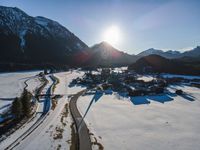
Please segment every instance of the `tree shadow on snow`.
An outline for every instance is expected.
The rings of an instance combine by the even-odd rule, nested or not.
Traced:
[[[174,87],[172,88],[171,86],[170,89],[171,87],[174,91],[174,93],[169,91],[170,90],[167,90],[167,94],[171,97],[175,97],[179,96],[185,99],[186,100],[191,101],[195,101],[195,97],[190,94],[189,94],[185,92],[182,93],[184,94],[179,95],[178,96],[175,92],[178,88]]]
[[[189,101],[195,101],[195,97],[191,95],[185,93],[181,95],[180,96]]]
[[[87,114],[91,106],[94,101],[97,102],[103,95],[103,93],[96,92],[93,97],[88,106],[83,116],[84,119]]]
[[[163,103],[168,102],[174,100],[173,98],[166,94],[161,94],[163,95],[148,96],[143,96],[131,97],[130,100],[134,105],[149,104],[150,104],[150,101],[154,101],[159,102],[165,104]]]
[[[12,101],[16,98],[0,98],[0,100],[5,101]]]
[[[161,95],[151,96],[147,96],[148,99],[151,100],[159,102],[165,104],[163,103],[175,100],[170,96],[167,94],[163,94]]]
[[[121,97],[126,98],[130,97],[128,95],[128,93],[124,92],[117,92],[117,94]]]
[[[85,88],[83,87],[89,87],[86,85],[78,84],[71,83],[67,86],[70,88],[77,87]]]
[[[96,92],[92,99],[92,101],[93,101],[97,102],[103,95],[103,93],[101,92]]]
[[[136,97],[131,97],[130,100],[134,105],[149,104],[150,104],[150,101],[147,100],[146,96],[138,96]]]

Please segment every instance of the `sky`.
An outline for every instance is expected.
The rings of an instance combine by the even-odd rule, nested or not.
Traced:
[[[31,16],[43,16],[51,19],[57,21],[71,31],[89,46],[99,43],[103,41],[103,33],[112,26],[117,26],[120,32],[119,37],[120,35],[119,41],[112,45],[116,48],[131,54],[136,54],[146,49],[153,48],[167,50],[177,50],[184,51],[195,47],[200,44],[200,0],[0,0],[0,5],[5,6],[17,7],[21,9]]]

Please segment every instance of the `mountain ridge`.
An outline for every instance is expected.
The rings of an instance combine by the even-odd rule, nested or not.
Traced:
[[[2,55],[1,54],[0,61],[3,62],[9,62],[16,63],[14,62],[29,63],[45,63],[76,64],[79,62],[73,62],[73,55],[80,53],[84,53],[84,50],[90,48],[76,36],[71,32],[63,26],[57,22],[47,18],[39,16],[35,17],[31,17],[24,12],[18,8],[14,7],[8,7],[0,6],[0,41],[1,39],[0,47]]]
[[[134,63],[128,66],[129,70],[133,70],[139,73],[165,73],[180,74],[199,75],[200,75],[199,61],[197,60],[191,62],[187,60],[183,59],[168,59],[164,57],[154,54],[146,56],[145,56],[139,59]]]
[[[198,46],[190,50],[183,52],[181,52],[177,50],[171,50],[165,51],[157,49],[151,48],[141,52],[138,54],[137,55],[137,56],[142,57],[147,56],[153,54],[159,55],[166,58],[170,59],[179,58],[187,56],[194,57],[200,56],[200,46]]]
[[[128,65],[136,61],[136,56],[131,55],[119,50],[115,48],[107,42],[103,41],[90,47],[90,52],[92,56],[90,62],[94,63],[93,64],[93,65],[102,66],[119,66]]]
[[[106,67],[130,65],[140,58],[146,56],[153,54],[156,54],[166,58],[174,59],[175,58],[180,58],[184,57],[188,61],[194,57],[200,57],[200,46],[198,46],[192,50],[181,53],[182,52],[170,50],[166,52],[152,48],[142,52],[137,55],[131,55],[115,48],[111,45],[104,41],[89,47],[74,34],[66,28],[57,22],[53,20],[49,19],[45,17],[39,16],[34,17],[30,16],[20,9],[16,7],[10,7],[0,6],[0,51],[1,49],[0,62],[1,68],[15,68],[17,64],[34,64],[39,66],[44,64],[76,66],[102,66]]]

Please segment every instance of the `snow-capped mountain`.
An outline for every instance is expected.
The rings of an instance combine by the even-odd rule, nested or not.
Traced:
[[[197,46],[197,47],[191,50],[187,51],[183,53],[182,54],[183,57],[200,57],[200,46]]]
[[[109,44],[106,42],[102,42],[100,43],[95,45],[91,47],[90,53],[91,55],[91,62],[96,65],[103,66],[111,66],[126,65],[132,63],[136,61],[136,56],[132,55],[130,55],[121,51],[120,51],[113,47]]]
[[[138,56],[142,57],[154,54],[157,55],[159,55],[163,57],[171,59],[181,57],[181,53],[179,51],[175,51],[171,50],[164,52],[164,51],[152,48],[149,49],[144,51],[138,54]]]
[[[152,48],[149,49],[142,52],[137,55],[137,56],[142,57],[154,54],[157,55],[170,59],[172,59],[184,57],[199,57],[200,55],[200,46],[197,46],[197,47],[191,50],[180,53],[182,52],[175,50],[169,50],[165,52],[163,50],[159,50]]]
[[[35,63],[65,63],[67,64],[74,60],[73,56],[84,52],[85,49],[88,49],[88,46],[84,43],[77,37],[67,29],[61,25],[57,22],[43,17],[31,17],[21,10],[15,7],[8,7],[0,6],[0,49],[1,53],[0,58],[0,62],[12,62]]]

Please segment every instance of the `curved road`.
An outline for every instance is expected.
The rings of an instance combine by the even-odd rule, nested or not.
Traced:
[[[70,112],[71,112],[73,120],[74,120],[76,126],[76,130],[78,133],[78,139],[77,143],[78,147],[78,150],[92,150],[92,146],[90,138],[89,131],[84,120],[83,119],[79,111],[78,110],[76,103],[77,103],[77,99],[86,91],[84,90],[79,92],[73,96],[72,97],[69,103]]]

